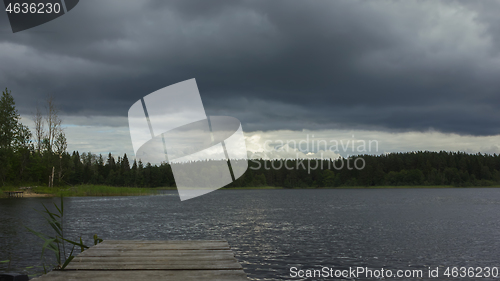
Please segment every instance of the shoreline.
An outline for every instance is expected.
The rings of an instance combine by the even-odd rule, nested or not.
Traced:
[[[148,188],[142,188],[120,187],[97,185],[79,185],[81,186],[61,187],[57,187],[51,188],[44,186],[20,187],[4,187],[0,189],[0,198],[13,198],[6,195],[4,192],[13,191],[22,191],[23,195],[20,197],[13,197],[16,198],[51,197],[76,197],[99,196],[129,196],[152,195],[157,194],[159,190]]]
[[[26,198],[41,197],[53,197],[53,195],[52,194],[38,193],[29,192],[25,192],[21,198],[26,197]]]
[[[132,196],[159,195],[158,191],[167,190],[178,190],[174,187],[146,188],[114,187],[99,186],[79,186],[81,187],[61,188],[57,189],[52,192],[42,192],[48,189],[43,186],[39,192],[32,190],[11,188],[0,191],[0,198],[11,198],[3,194],[4,191],[22,191],[24,192],[22,197],[14,197],[18,198],[57,197],[62,195],[65,197],[79,197],[102,196]],[[217,190],[282,190],[286,189],[293,190],[299,190],[344,189],[429,189],[454,188],[458,189],[467,188],[499,188],[500,186],[471,186],[459,187],[447,185],[424,186],[420,185],[418,186],[351,186],[329,187],[290,188],[268,186],[258,187],[237,187],[221,188]]]

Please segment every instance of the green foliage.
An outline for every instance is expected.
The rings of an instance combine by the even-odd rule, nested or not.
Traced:
[[[316,187],[333,187],[382,186],[386,187],[395,186],[487,186],[500,185],[500,155],[468,154],[460,152],[425,152],[396,153],[380,155],[362,155],[356,156],[364,159],[366,164],[363,170],[348,169],[345,159],[311,160],[311,166],[319,168],[308,170],[307,160],[286,160],[287,168],[277,160],[249,160],[249,168],[241,178],[227,186],[228,188],[257,186],[255,179],[262,174],[266,180],[266,185],[278,187],[293,188]],[[351,168],[354,160],[351,158]],[[306,164],[301,167],[301,161]],[[282,167],[277,169],[273,167]]]
[[[26,227],[28,230],[43,240],[41,258],[44,264],[44,270],[45,268],[45,256],[46,250],[52,251],[56,258],[57,265],[55,269],[59,269],[63,270],[74,258],[73,254],[75,246],[79,246],[82,252],[89,247],[84,245],[80,236],[79,242],[74,242],[64,237],[64,205],[63,198],[61,195],[61,200],[60,207],[54,203],[57,212],[52,212],[43,204],[44,211],[35,210],[42,214],[47,222],[52,228],[54,230],[54,234],[52,235],[41,233]],[[68,256],[66,253],[66,243],[73,245],[73,246]],[[99,238],[95,235],[94,235],[94,241]]]
[[[334,187],[336,183],[335,180],[335,174],[333,171],[329,170],[324,170],[322,174],[322,178],[323,186],[326,187]]]
[[[93,238],[94,240],[94,245],[96,245],[104,241],[103,240],[103,239],[100,238],[96,235],[98,234],[94,234]],[[81,242],[81,237],[80,240]]]
[[[53,194],[57,196],[71,197],[78,196],[116,196],[139,195],[146,195],[153,194],[157,193],[157,190],[146,188],[117,187],[112,186],[84,184],[85,185],[81,185],[69,187],[63,187],[51,188],[43,186],[40,186],[33,188],[33,191],[41,194]]]
[[[22,177],[28,164],[29,154],[33,148],[31,144],[31,134],[30,130],[19,122],[20,116],[15,107],[15,103],[10,91],[6,89],[4,90],[0,98],[0,164],[0,180],[3,186],[8,182],[18,181],[20,176]]]
[[[341,170],[334,167],[342,167],[340,160],[319,160],[318,168],[307,171],[307,164],[301,167],[300,160],[287,160],[287,166],[294,169],[288,169],[277,160],[250,160],[248,170],[239,178],[227,186],[228,188],[269,186],[290,188],[360,186],[437,185],[470,186],[488,186],[500,184],[500,155],[471,154],[448,152],[414,152],[410,153],[397,153],[385,155],[360,155],[366,162],[365,169],[348,169],[346,164]],[[52,155],[41,155],[36,151],[24,155],[18,152],[0,150],[0,158],[7,158],[0,167],[0,179],[3,172],[5,186],[18,186],[24,183],[41,186],[46,185],[53,166],[57,167],[54,184],[60,188],[40,190],[39,193],[50,193],[67,196],[82,196],[121,195],[149,193],[148,188],[161,187],[176,187],[170,164],[153,165],[134,160],[131,167],[126,155],[116,158],[109,156],[105,161],[102,156],[89,153],[74,152],[70,154],[66,152],[60,157],[50,158]],[[64,175],[60,179],[57,175],[58,170],[64,171]],[[310,164],[316,166],[315,159]]]
[[[20,116],[15,108],[15,103],[10,91],[6,90],[2,92],[2,96],[0,98],[0,148],[10,148],[14,142],[16,137],[17,128],[19,123]]]

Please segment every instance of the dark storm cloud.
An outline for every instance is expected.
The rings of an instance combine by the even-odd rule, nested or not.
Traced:
[[[404,130],[436,130],[477,135],[499,134],[500,130],[499,95],[500,55],[499,2],[417,1],[276,1],[138,1],[101,1],[83,1],[70,13],[49,23],[20,33],[12,34],[5,14],[0,13],[0,83],[12,89],[22,113],[32,112],[37,101],[41,103],[47,94],[55,94],[64,114],[86,115],[126,116],[129,106],[143,96],[168,85],[196,77],[208,115],[227,114],[241,119],[245,130],[357,128],[395,131]]]

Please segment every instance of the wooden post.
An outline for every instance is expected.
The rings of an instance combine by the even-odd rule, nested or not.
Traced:
[[[50,180],[49,187],[53,187],[54,172],[54,167],[53,165],[52,174],[50,177]]]

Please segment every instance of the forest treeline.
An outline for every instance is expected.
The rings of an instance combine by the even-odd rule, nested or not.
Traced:
[[[335,169],[341,166],[340,159],[334,160],[305,159],[293,160],[284,160],[273,160],[253,159],[248,161],[249,167],[243,175],[226,187],[246,187],[271,186],[289,188],[363,186],[435,185],[472,186],[488,186],[500,184],[500,156],[496,155],[447,152],[411,152],[409,153],[394,153],[382,155],[361,155],[367,165],[362,169],[349,169],[346,164],[342,169]],[[18,185],[26,184],[39,185],[47,185],[53,166],[56,170],[55,185],[101,184],[113,186],[136,187],[175,187],[175,182],[170,165],[166,163],[159,166],[134,160],[130,162],[126,154],[115,159],[110,153],[106,157],[90,153],[64,152],[61,158],[40,154],[37,151],[11,158],[7,173],[3,177],[3,183]],[[310,165],[318,168],[308,169],[308,160]],[[56,176],[60,171],[61,177]]]
[[[127,155],[115,157],[110,153],[106,156],[93,154],[89,152],[80,153],[76,151],[70,153],[66,151],[67,143],[56,108],[51,98],[47,99],[46,112],[37,111],[33,118],[35,126],[33,132],[21,123],[10,91],[5,90],[0,99],[0,184],[5,186],[38,185],[47,185],[62,186],[84,184],[99,184],[128,187],[175,187],[175,182],[170,165],[165,163],[158,166],[134,160],[130,161]],[[249,159],[247,172],[226,187],[246,187],[271,186],[289,188],[359,186],[438,185],[469,186],[488,186],[500,184],[500,156],[495,154],[469,154],[461,152],[424,152],[393,153],[380,155],[361,155],[348,159],[323,160],[315,159],[277,160]],[[363,159],[362,169],[352,167],[355,158]]]

